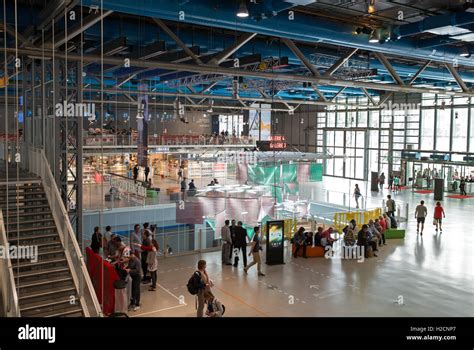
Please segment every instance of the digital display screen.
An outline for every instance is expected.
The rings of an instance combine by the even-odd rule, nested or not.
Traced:
[[[272,249],[279,249],[282,247],[283,243],[283,227],[282,223],[278,222],[274,223],[270,223],[269,226],[269,247]]]

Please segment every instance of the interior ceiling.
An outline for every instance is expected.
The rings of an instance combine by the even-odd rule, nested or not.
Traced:
[[[246,28],[235,22],[235,8],[240,1],[194,0],[180,0],[179,5],[161,0],[155,1],[157,7],[121,0],[103,0],[104,8],[115,11],[104,19],[103,43],[107,44],[122,37],[126,38],[126,45],[111,56],[126,57],[144,52],[161,39],[166,47],[149,60],[172,62],[183,52],[176,42],[157,26],[152,17],[162,18],[166,24],[188,47],[196,48],[196,55],[206,62],[247,32],[254,30],[259,34],[221,64],[231,65],[233,58],[243,59],[259,54],[261,62],[288,58],[288,62],[277,67],[279,72],[303,75],[310,74],[299,58],[277,37],[270,35],[264,30],[266,25],[273,28],[286,14],[286,10],[294,10],[297,16],[306,16],[307,25],[315,26],[315,32],[328,30],[323,23],[332,23],[338,36],[337,43],[322,40],[309,40],[295,34],[293,40],[305,56],[323,73],[328,67],[328,62],[334,62],[362,43],[358,51],[349,60],[349,69],[355,61],[362,72],[360,76],[347,76],[346,79],[393,84],[394,80],[387,68],[375,56],[374,51],[396,45],[395,49],[385,54],[401,78],[408,81],[429,57],[425,55],[413,56],[418,47],[428,46],[427,51],[457,50],[465,45],[471,45],[468,40],[474,29],[468,25],[448,26],[440,20],[439,25],[411,33],[399,40],[393,36],[385,42],[368,47],[368,34],[355,35],[353,32],[360,28],[370,30],[382,29],[389,32],[407,25],[448,14],[456,14],[466,12],[465,1],[414,1],[402,0],[394,1],[368,0],[364,1],[258,0],[256,4],[247,2],[250,14]],[[114,88],[118,80],[129,77],[121,86],[126,89],[135,89],[142,80],[148,80],[156,91],[176,92],[176,85],[184,92],[192,92],[188,86],[181,86],[183,80],[195,77],[202,78],[193,89],[201,92],[207,84],[217,82],[208,92],[231,95],[231,76],[206,81],[205,77],[195,73],[161,70],[126,69],[106,65],[104,80],[108,88]],[[20,7],[18,27],[20,33],[38,35],[38,28],[33,27],[43,20],[37,14],[52,3],[78,5],[78,1],[17,0]],[[443,61],[433,59],[429,67],[419,77],[415,85],[454,88],[459,90],[451,74],[447,71]],[[299,83],[276,82],[279,87],[277,93],[280,98],[319,99],[312,87]],[[84,31],[85,53],[99,53],[102,41],[100,28],[98,24]],[[461,59],[457,69],[469,88],[474,84],[474,63],[471,58]],[[241,80],[242,86],[258,85],[267,93],[273,94],[273,85],[263,79],[246,79]],[[89,74],[85,81],[90,88],[97,87],[98,81],[88,76],[98,76],[100,65],[90,63],[85,70]],[[176,17],[166,15],[180,8],[200,10],[199,15],[193,13],[184,21],[176,21]],[[64,31],[64,17],[60,9],[57,15],[55,37]],[[336,86],[319,86],[324,95],[331,99],[339,90]],[[262,97],[260,92],[247,88],[241,90],[241,96]],[[342,95],[364,96],[364,92],[356,88],[347,88]],[[68,41],[69,49],[80,46],[80,35]],[[89,6],[82,9],[84,19],[90,14]],[[11,11],[7,11],[7,22],[13,25]],[[98,2],[93,0],[82,0],[82,4],[91,5]],[[185,55],[183,63],[192,63],[191,59]],[[291,27],[281,26],[291,36]],[[368,11],[368,3],[373,3],[373,11]],[[378,90],[369,90],[369,94],[380,94]],[[458,30],[465,37],[454,36]],[[47,30],[46,37],[51,37],[51,29]],[[227,21],[234,21],[235,25],[226,25]],[[343,69],[334,75],[339,78]],[[254,69],[251,61],[247,69]],[[222,14],[222,18],[216,18],[216,13]],[[339,34],[338,23],[342,27]],[[403,19],[398,18],[402,11]]]

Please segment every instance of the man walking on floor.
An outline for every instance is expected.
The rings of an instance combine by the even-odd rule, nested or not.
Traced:
[[[231,254],[232,242],[231,235],[229,227],[229,220],[225,220],[225,225],[221,228],[222,250],[222,264],[228,265],[232,265],[231,262]]]
[[[391,195],[387,195],[387,199],[386,203],[387,213],[388,214],[390,218],[394,218],[394,214],[396,209],[395,201],[391,198]]]
[[[415,213],[415,217],[417,220],[417,235],[419,231],[420,222],[421,224],[421,230],[420,234],[422,237],[423,232],[425,219],[427,215],[427,209],[425,205],[424,207],[424,201],[422,200],[418,206],[416,208]]]

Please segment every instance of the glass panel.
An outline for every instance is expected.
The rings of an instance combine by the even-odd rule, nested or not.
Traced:
[[[369,111],[369,120],[370,124],[368,125],[371,127],[378,128],[379,126],[379,117],[380,113],[377,109],[376,111]]]
[[[467,138],[468,116],[468,108],[463,108],[461,109],[455,109],[454,112],[453,137],[453,144],[452,151],[457,152],[465,152],[467,147]]]
[[[336,131],[335,134],[335,143],[333,143],[337,146],[341,146],[341,148],[344,144],[344,131]]]
[[[363,179],[364,175],[364,150],[362,149],[357,149],[356,154],[356,158],[355,177],[361,179]]]
[[[420,149],[429,150],[433,150],[434,140],[433,142],[434,134],[434,115],[435,111],[432,109],[428,110],[422,110],[421,125],[421,132]]]
[[[367,125],[367,118],[368,112],[366,111],[362,111],[358,113],[358,122],[357,126],[360,127],[366,127]]]
[[[334,127],[335,125],[335,121],[336,117],[335,119],[336,114],[333,112],[329,112],[327,117],[327,127]]]
[[[369,148],[378,148],[379,143],[378,140],[379,142],[378,136],[379,138],[379,131],[375,130],[371,130],[370,132],[369,130]]]
[[[364,148],[365,146],[365,132],[361,131],[357,131],[356,134],[356,147],[360,148]]]
[[[438,109],[438,116],[436,128],[436,151],[449,151],[450,143],[450,131],[451,113],[451,109]]]

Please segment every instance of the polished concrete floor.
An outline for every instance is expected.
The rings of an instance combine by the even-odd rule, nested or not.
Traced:
[[[474,236],[471,231],[474,226],[474,198],[462,199],[445,198],[443,202],[446,214],[443,233],[437,235],[431,223],[434,203],[433,194],[418,194],[406,189],[393,196],[400,205],[409,203],[410,215],[406,228],[406,239],[387,240],[388,245],[380,248],[379,256],[364,261],[317,258],[292,258],[287,247],[285,254],[285,265],[263,266],[266,277],[257,277],[255,266],[246,276],[241,265],[237,268],[220,265],[220,252],[215,252],[160,259],[158,279],[159,287],[156,292],[148,292],[148,285],[142,285],[142,308],[135,312],[131,311],[129,315],[133,317],[144,316],[168,317],[173,316],[195,316],[195,298],[188,293],[185,286],[199,259],[205,259],[208,263],[208,272],[215,285],[212,292],[226,305],[226,317],[254,316],[258,317],[293,316],[393,316],[397,317],[412,316],[428,317],[474,316]],[[426,226],[423,236],[417,236],[414,209],[420,200],[425,200],[429,212]],[[326,188],[340,188],[353,186],[346,180],[331,179],[317,185],[317,191],[324,199]],[[368,193],[368,207],[380,205],[381,200],[389,193],[386,189],[383,193]],[[364,183],[358,182],[364,195]]]

